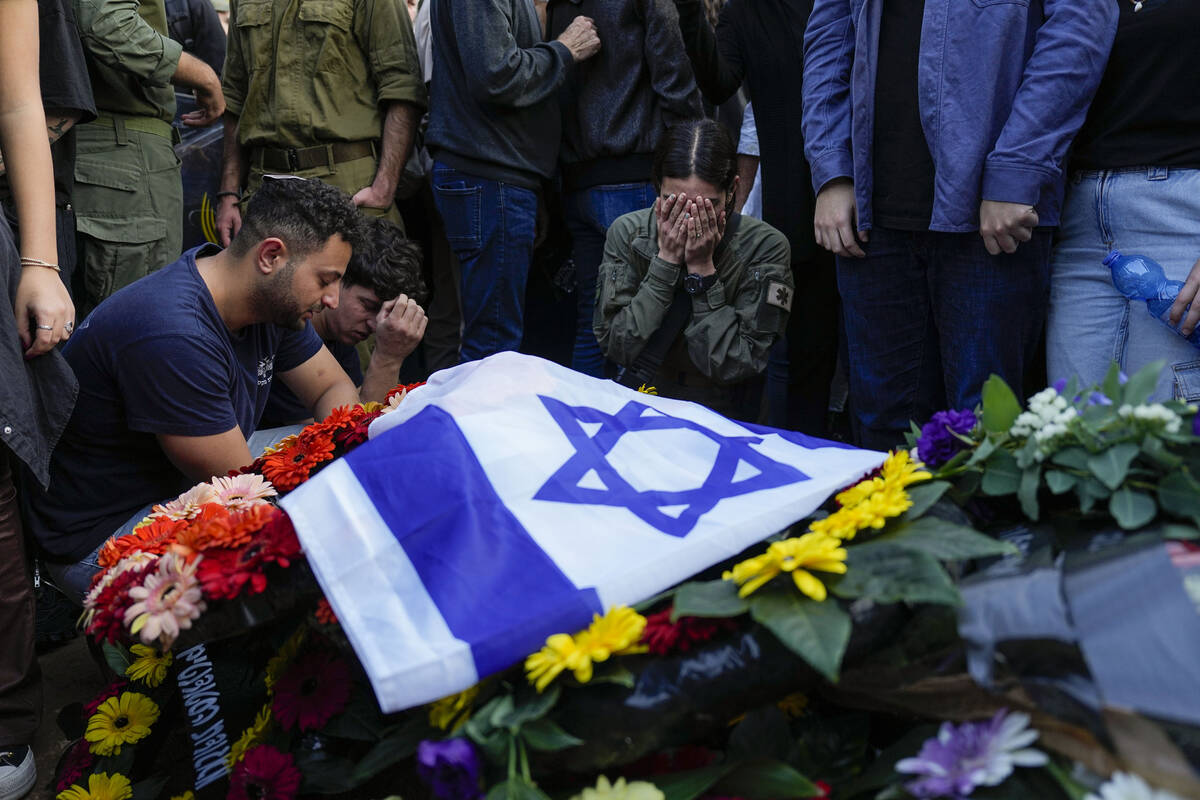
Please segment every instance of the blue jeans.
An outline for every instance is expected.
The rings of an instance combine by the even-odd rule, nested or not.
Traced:
[[[935,412],[944,408],[970,409],[980,402],[982,386],[991,373],[999,375],[1020,395],[1025,367],[1034,356],[1046,317],[1051,231],[1040,229],[1013,254],[989,255],[978,233],[905,232],[874,227],[863,259],[837,258],[838,284],[843,300],[853,429],[858,445],[882,450],[901,444],[911,419],[921,425]]]
[[[538,204],[537,192],[521,187],[467,174],[435,161],[432,181],[436,206],[444,223],[447,239],[461,266],[461,305],[463,324],[460,358],[463,362],[480,359],[500,351],[519,349],[522,340],[525,292],[534,246]]]
[[[652,206],[656,193],[651,183],[627,183],[595,186],[567,193],[564,198],[566,222],[573,239],[573,258],[575,266],[577,309],[577,328],[571,368],[596,377],[604,377],[605,361],[595,337],[593,323],[599,265],[602,261],[608,227],[621,215]]]
[[[1153,399],[1179,398],[1192,403],[1200,399],[1200,351],[1148,314],[1144,302],[1130,302],[1112,286],[1110,270],[1101,261],[1113,247],[1126,254],[1144,254],[1162,265],[1169,279],[1184,281],[1200,253],[1200,169],[1142,168],[1113,171],[1090,171],[1074,175],[1069,183],[1063,219],[1053,255],[1047,355],[1050,379],[1079,377],[1084,386],[1101,382],[1113,360],[1129,375],[1151,362],[1165,358],[1169,367],[1161,375]]]

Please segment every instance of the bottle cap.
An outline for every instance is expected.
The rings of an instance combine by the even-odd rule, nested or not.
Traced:
[[[1121,252],[1113,248],[1108,255],[1104,258],[1103,263],[1106,266],[1111,266],[1113,262],[1122,256]]]

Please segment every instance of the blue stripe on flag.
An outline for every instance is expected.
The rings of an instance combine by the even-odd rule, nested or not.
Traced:
[[[404,550],[455,637],[470,644],[480,678],[504,669],[540,648],[549,634],[580,631],[591,621],[592,614],[603,610],[595,589],[578,589],[543,551],[497,495],[465,437],[449,413],[431,405],[407,421],[345,456],[348,463],[378,512]],[[570,524],[566,513],[562,524]]]

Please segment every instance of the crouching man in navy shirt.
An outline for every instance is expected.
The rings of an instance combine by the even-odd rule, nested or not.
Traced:
[[[311,319],[320,309],[337,307],[341,280],[353,250],[364,245],[364,218],[343,192],[313,179],[268,180],[250,201],[241,230],[225,251],[208,244],[187,252],[177,261],[119,291],[95,308],[62,351],[80,382],[78,401],[51,463],[49,489],[30,498],[29,525],[48,557],[47,569],[57,587],[79,603],[97,569],[98,548],[113,534],[127,534],[153,504],[168,500],[193,485],[252,462],[251,438],[255,433],[275,375],[285,382],[318,420],[337,407],[358,402],[358,390],[312,329]]]

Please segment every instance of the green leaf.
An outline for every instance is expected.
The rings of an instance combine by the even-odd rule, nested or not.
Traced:
[[[1166,360],[1158,360],[1147,365],[1136,372],[1126,383],[1122,388],[1122,400],[1123,404],[1137,405],[1145,403],[1157,386],[1158,379],[1166,364]]]
[[[112,671],[122,678],[125,676],[125,671],[132,662],[132,658],[131,653],[119,645],[106,643],[101,646],[105,661]]]
[[[384,770],[415,753],[420,742],[429,735],[429,728],[421,717],[413,717],[388,734],[379,739],[355,765],[350,777],[353,783],[360,784],[370,779]]]
[[[1109,502],[1109,510],[1113,517],[1124,530],[1135,530],[1147,524],[1154,519],[1157,512],[1157,506],[1154,499],[1148,494],[1125,487],[1114,493]]]
[[[1115,404],[1119,406],[1122,395],[1122,387],[1120,381],[1120,375],[1121,371],[1118,363],[1114,361],[1110,365],[1109,369],[1104,380],[1101,385],[1101,392]]]
[[[548,796],[535,786],[519,775],[492,787],[486,795],[486,800],[551,800]]]
[[[679,587],[675,594],[672,620],[676,621],[681,617],[689,616],[700,617],[734,617],[746,613],[749,607],[744,599],[739,597],[737,587],[732,581],[715,580],[706,582],[695,582],[687,583]]]
[[[1140,446],[1129,442],[1115,445],[1090,456],[1087,461],[1087,467],[1105,486],[1114,491],[1119,488],[1127,476],[1131,465],[1141,451]]]
[[[984,438],[975,449],[967,463],[969,465],[975,465],[987,460],[995,450],[997,446],[996,441],[990,438]]]
[[[588,684],[611,684],[631,689],[636,685],[636,677],[632,671],[622,665],[609,662],[608,664],[597,668]]]
[[[1015,493],[1019,488],[1021,473],[1014,456],[1006,450],[1001,449],[996,451],[990,459],[985,463],[981,487],[984,494],[992,496],[1001,496]]]
[[[1151,434],[1147,434],[1142,443],[1142,450],[1147,459],[1168,470],[1175,469],[1183,463],[1183,458],[1168,451],[1163,440]]]
[[[908,487],[907,492],[913,504],[904,515],[906,519],[914,520],[920,517],[939,501],[952,485],[945,481],[928,481]]]
[[[1077,480],[1075,476],[1069,473],[1057,470],[1048,470],[1045,474],[1045,481],[1051,492],[1056,495],[1060,495],[1069,491],[1076,486]]]
[[[999,376],[993,374],[986,381],[982,390],[982,421],[986,430],[997,433],[1003,433],[1009,430],[1021,412],[1021,406],[1014,392]]]
[[[542,718],[552,709],[559,699],[560,689],[559,685],[553,685],[543,693],[531,693],[527,700],[518,705],[513,697],[509,695],[510,703],[501,705],[492,715],[491,721],[497,728],[505,728],[514,732],[521,728],[525,723]]]
[[[555,722],[548,718],[541,718],[524,725],[521,729],[521,735],[528,746],[536,750],[550,752],[557,751],[583,744],[583,740],[568,733]]]
[[[656,776],[653,779],[654,783],[665,796],[665,800],[694,800],[699,797],[735,768],[736,764],[725,763],[688,771]]]
[[[894,530],[880,537],[875,541],[885,541],[906,549],[921,552],[941,561],[954,561],[1000,555],[1011,555],[1019,553],[1019,549],[1008,543],[992,538],[971,528],[939,519],[926,517],[913,522],[900,525]]]
[[[852,624],[849,616],[832,598],[822,602],[800,597],[794,590],[769,592],[763,590],[751,596],[750,609],[752,617],[767,628],[786,646],[810,664],[813,668],[831,681],[836,681],[842,657],[850,636]]]
[[[1088,462],[1089,454],[1083,447],[1069,447],[1055,453],[1051,458],[1052,463],[1068,468],[1078,470],[1084,470],[1088,469]]]
[[[783,800],[793,798],[811,798],[818,794],[818,788],[804,776],[788,764],[772,760],[762,760],[745,763],[739,766],[730,774],[717,782],[715,789],[720,794],[741,797],[751,800]]]
[[[1095,505],[1097,501],[1109,498],[1111,494],[1110,490],[1093,477],[1089,475],[1078,483],[1076,487],[1076,492],[1080,499],[1080,506],[1083,513],[1089,513]]]
[[[1038,521],[1040,513],[1038,499],[1038,493],[1040,486],[1040,478],[1041,472],[1040,465],[1036,464],[1023,469],[1017,495],[1023,512],[1031,521]]]
[[[915,756],[927,739],[937,734],[939,728],[935,725],[921,725],[910,730],[866,765],[864,771],[838,788],[838,797],[854,798],[865,793],[876,791],[900,781],[903,776],[894,771],[894,765],[903,758]]]
[[[1160,481],[1157,488],[1158,499],[1164,510],[1172,515],[1184,518],[1193,518],[1200,514],[1200,485],[1189,475],[1181,470],[1169,474]]]
[[[952,581],[934,557],[920,550],[907,548],[893,541],[877,541],[872,543],[848,548],[847,573],[829,583],[833,592],[842,598],[867,598],[879,603],[936,603],[956,605],[960,602],[960,597]]]
[[[1163,534],[1164,538],[1181,540],[1193,540],[1200,539],[1200,529],[1194,526],[1177,524],[1168,524],[1163,526]]]

